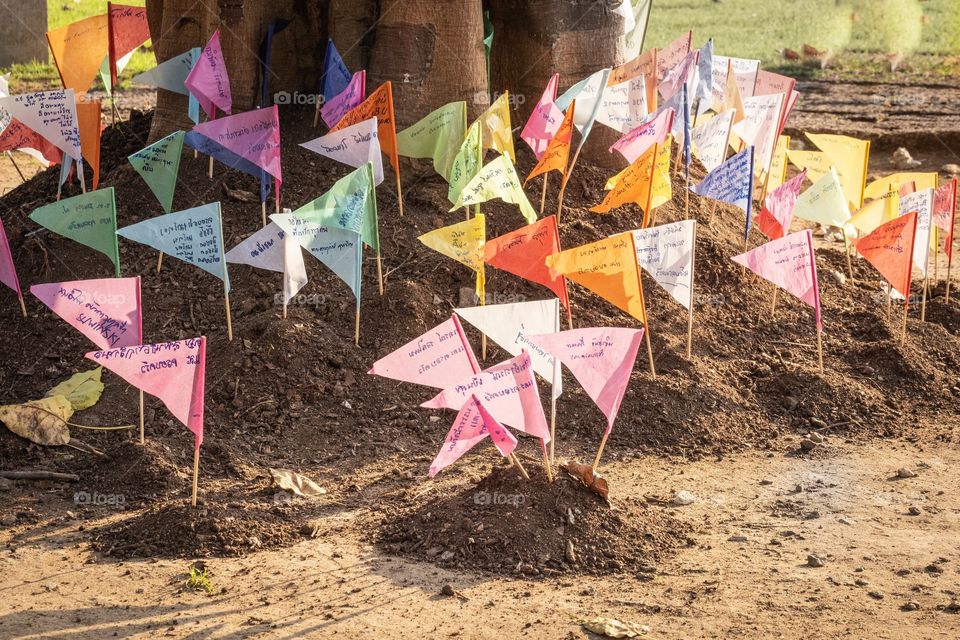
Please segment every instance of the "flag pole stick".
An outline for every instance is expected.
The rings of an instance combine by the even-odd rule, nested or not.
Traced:
[[[379,292],[380,296],[384,296],[384,287],[382,265],[382,261],[380,252],[378,250],[377,257],[377,270],[378,278]]]
[[[578,160],[582,145],[582,140],[581,143],[576,150],[570,165],[562,179],[562,183],[559,198],[557,217],[557,222],[559,226],[565,194],[565,189],[574,168]]]
[[[770,310],[771,318],[772,320],[776,310],[778,296],[779,288],[778,286],[774,284],[774,289],[772,297],[771,309]]]
[[[904,311],[902,323],[902,328],[900,344],[902,347],[905,343],[907,327],[907,317],[909,305],[909,291],[907,297],[907,301],[904,306]]]
[[[518,458],[515,453],[511,453],[510,457],[512,461],[516,466],[525,480],[529,480],[530,479],[528,474]]]
[[[360,329],[360,311],[358,306],[355,316],[355,330],[354,334],[355,340],[355,345],[359,347]]]
[[[848,272],[851,282],[851,284],[855,284],[855,280],[852,269],[852,263],[850,253],[850,249],[845,228],[841,227],[842,234],[844,242],[845,250],[845,254],[848,268]]]
[[[397,193],[399,208],[399,214],[402,219],[403,216],[403,201],[401,185],[401,181],[398,168],[395,172],[396,178],[396,183]]]
[[[87,193],[86,189],[84,173],[83,168],[83,159],[77,161],[76,165],[79,178],[81,186],[82,193]]]
[[[211,181],[213,178],[214,160],[212,156],[209,157],[208,170],[208,176]]]
[[[886,302],[886,317],[889,321],[892,305],[892,287],[888,287],[886,294],[887,299]]]
[[[541,199],[540,216],[543,217],[545,206],[545,201],[547,189],[548,180],[549,172],[545,172],[543,176],[543,183]]]
[[[25,183],[27,181],[25,177],[15,159],[10,151],[7,151],[6,154],[7,155],[18,174],[21,179],[21,181]],[[542,208],[541,210],[541,216],[542,214]]]
[[[486,334],[481,332],[481,359],[485,361],[487,357],[487,338]],[[481,292],[480,301],[480,306],[485,306],[485,285]],[[478,284],[481,278],[481,271],[477,271],[477,276]],[[481,270],[485,270],[485,266],[481,265]]]
[[[321,110],[321,100],[317,98],[316,103],[315,112],[313,118],[312,127],[315,128],[318,126],[319,118]]]
[[[817,341],[818,359],[819,369],[820,373],[824,373],[823,359],[822,342],[822,330],[818,325],[817,332]]]
[[[605,432],[591,468],[592,475],[596,476],[596,469],[598,465],[603,451],[607,442],[609,434],[609,428]]]
[[[161,251],[158,256],[158,260],[156,270],[158,274],[161,271],[164,253]]]
[[[951,275],[952,260],[948,256],[948,263],[946,275],[946,302],[950,301]]]
[[[551,418],[550,433],[551,437],[550,448],[550,458],[551,464],[555,464],[555,439],[556,425],[557,403],[557,398],[555,393],[551,389]]]
[[[232,322],[231,313],[231,309],[229,295],[226,291],[224,294],[224,301],[228,336],[228,340],[231,341],[233,340]]]
[[[267,224],[267,222],[266,201],[261,202],[262,224],[265,227]]]
[[[688,312],[687,333],[687,344],[686,355],[688,359],[692,357],[692,336],[694,308],[695,262],[696,238],[697,225],[694,220],[693,235],[693,244],[691,248],[691,279],[690,296]]]
[[[553,481],[551,468],[546,446],[542,439],[541,441],[541,445],[546,476],[548,480],[551,484]]]
[[[191,503],[193,507],[197,506],[198,475],[199,471],[199,456],[200,450],[199,446],[196,445],[194,455],[193,473],[192,490],[192,499]]]
[[[27,311],[26,309],[24,300],[22,295],[19,295],[18,298],[19,303],[22,314],[24,318],[28,317]]]
[[[143,390],[139,390],[139,436],[141,445],[145,444],[144,415],[145,411],[144,406],[144,394]]]
[[[939,227],[934,226],[933,230],[934,236],[934,245],[933,249],[934,257],[934,287],[938,284],[939,280],[938,258],[939,256]]]
[[[928,278],[926,274],[925,275],[923,283],[923,288],[921,308],[921,321],[924,322],[925,320],[925,313],[927,297],[928,287]]]

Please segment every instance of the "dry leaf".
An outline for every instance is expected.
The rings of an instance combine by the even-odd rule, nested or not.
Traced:
[[[326,490],[308,478],[290,470],[278,469],[269,468],[269,471],[276,487],[303,497],[315,497],[327,494]]]
[[[0,406],[0,420],[14,433],[35,443],[46,446],[66,445],[71,441],[67,422],[73,414],[73,408],[69,400],[63,396],[53,396],[17,405]]]
[[[599,616],[594,618],[582,619],[579,622],[584,628],[592,633],[611,638],[634,638],[645,634],[646,630],[636,623],[624,622],[616,619]]]
[[[591,466],[571,461],[565,464],[562,468],[573,477],[579,480],[591,490],[599,495],[606,501],[608,501],[608,482],[599,474],[595,474]]]

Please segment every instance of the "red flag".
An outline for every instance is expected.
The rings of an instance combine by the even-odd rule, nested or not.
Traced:
[[[788,232],[792,219],[793,209],[806,177],[807,170],[805,168],[802,172],[770,193],[765,199],[764,205],[755,219],[762,233],[772,240],[782,238]]]
[[[117,83],[117,61],[136,49],[151,38],[145,8],[141,6],[134,6],[115,4],[108,2],[108,22],[109,62],[111,81],[111,87]]]
[[[890,284],[905,297],[905,306],[909,300],[913,251],[918,216],[917,212],[912,212],[881,225],[868,235],[855,241],[855,245],[860,254],[877,269]]]
[[[15,118],[0,134],[0,152],[22,149],[31,149],[40,153],[44,159],[53,164],[59,164],[62,160],[62,151],[36,132]]]
[[[484,261],[494,267],[547,287],[557,295],[564,307],[569,309],[566,280],[562,275],[552,272],[545,263],[546,256],[561,252],[558,230],[555,214],[488,241],[484,245]]]

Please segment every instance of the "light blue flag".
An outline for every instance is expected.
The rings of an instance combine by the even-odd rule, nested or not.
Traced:
[[[712,105],[713,95],[713,41],[711,37],[700,50],[700,54],[697,72],[698,76],[695,93],[693,100],[696,115],[700,115],[710,109]]]
[[[185,95],[190,95],[184,83],[195,63],[199,58],[199,47],[164,61],[155,67],[133,77],[132,82],[138,84],[160,88]]]
[[[128,161],[143,179],[159,201],[166,213],[171,213],[184,140],[184,131],[177,131],[147,147],[129,156]]]
[[[117,235],[151,247],[171,256],[196,266],[223,280],[226,294],[230,292],[230,283],[225,259],[220,202],[214,202],[190,209],[158,216],[117,230]]]
[[[304,220],[293,214],[273,214],[269,218],[331,270],[350,287],[356,299],[356,310],[360,309],[362,241],[358,233],[339,228],[325,227],[318,223]]]
[[[578,151],[582,148],[591,131],[602,103],[603,94],[606,87],[611,69],[607,68],[594,73],[571,87],[554,102],[558,108],[565,112],[573,100],[576,100],[574,123],[581,135]]]
[[[193,94],[188,92],[188,116],[194,124],[199,124],[200,120],[200,104],[198,99]],[[201,49],[198,47],[190,50],[192,62],[191,60],[191,70],[200,61]]]
[[[694,192],[705,197],[735,205],[746,212],[746,222],[745,239],[749,236],[751,224],[752,210],[754,147],[749,145],[745,150],[730,158],[718,167],[705,176],[702,182],[689,188]]]
[[[352,76],[334,44],[332,39],[329,39],[324,59],[323,70],[321,78],[321,94],[325,102],[340,94],[349,86]]]
[[[72,164],[72,159],[64,153],[59,176],[59,180],[58,184],[62,187],[67,181],[69,177]]]

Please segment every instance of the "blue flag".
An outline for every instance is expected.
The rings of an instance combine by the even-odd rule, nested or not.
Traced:
[[[321,87],[320,92],[325,102],[331,99],[342,92],[349,86],[352,76],[335,46],[331,38],[327,46],[321,80]]]
[[[116,230],[117,235],[148,246],[198,267],[223,280],[226,294],[230,292],[230,285],[224,247],[220,203],[216,202],[189,209],[159,216]]]
[[[262,77],[261,98],[260,107],[272,106],[273,102],[270,98],[269,94],[270,78],[272,74],[270,64],[272,49],[272,43],[274,36],[284,30],[291,22],[283,19],[277,19],[270,22],[268,26],[267,32],[261,45],[261,73]]]
[[[713,41],[711,37],[700,50],[700,53],[697,73],[698,77],[695,93],[693,100],[696,110],[696,115],[703,113],[711,108],[713,100]]]
[[[195,131],[185,132],[184,143],[188,146],[207,156],[213,157],[216,161],[229,167],[260,179],[260,201],[265,203],[271,191],[271,181],[263,179],[263,172],[259,167],[212,140]]]
[[[747,238],[751,227],[753,182],[754,147],[750,146],[743,151],[728,159],[713,171],[706,175],[701,183],[690,187],[693,192],[705,197],[735,205],[746,212],[746,225],[745,238]]]
[[[184,82],[198,59],[200,50],[196,48],[162,62],[155,67],[133,77],[132,82],[138,84],[160,88],[177,93],[185,95],[189,94]]]

